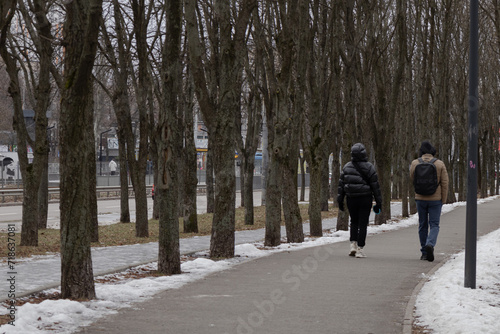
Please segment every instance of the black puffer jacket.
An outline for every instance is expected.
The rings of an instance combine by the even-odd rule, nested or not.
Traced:
[[[344,166],[340,176],[337,201],[343,202],[345,196],[351,197],[370,196],[373,194],[377,205],[381,205],[382,201],[381,193],[377,175],[374,167],[371,163],[367,161],[367,157],[366,150],[363,144],[357,143],[353,145],[351,152],[351,161]],[[353,164],[357,164],[361,172],[365,175],[364,179]],[[368,182],[364,181],[366,177]]]

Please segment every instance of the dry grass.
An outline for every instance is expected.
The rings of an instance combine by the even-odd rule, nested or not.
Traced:
[[[149,220],[149,238],[139,238],[135,236],[135,223],[119,223],[111,225],[99,227],[99,242],[91,244],[94,247],[104,247],[142,243],[154,242],[158,242],[159,225],[157,220]],[[25,258],[36,255],[43,255],[60,252],[60,231],[51,229],[39,230],[39,247],[34,247],[20,246],[20,235],[16,233],[16,259]],[[236,208],[236,230],[248,230],[265,228],[265,206],[254,207],[254,225],[244,225],[244,208]],[[186,238],[195,236],[210,235],[211,231],[212,214],[200,214],[198,217],[198,225],[199,233],[180,233],[180,238]],[[8,240],[7,233],[0,233],[0,261],[6,261],[8,252],[7,248]],[[301,213],[304,222],[308,221],[308,204],[300,205]],[[326,218],[337,216],[337,209],[326,212],[322,212],[322,217]],[[181,218],[178,226],[181,232],[183,229],[183,223]]]
[[[428,334],[432,332],[427,328],[423,326],[418,325],[414,323],[412,327],[412,334]]]

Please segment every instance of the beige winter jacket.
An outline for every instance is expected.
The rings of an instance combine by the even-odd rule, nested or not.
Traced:
[[[445,165],[442,161],[438,159],[434,163],[436,167],[437,171],[437,175],[439,184],[437,190],[433,195],[429,195],[425,196],[423,195],[415,194],[415,199],[418,200],[432,201],[437,200],[441,200],[444,205],[447,201],[448,189],[448,182],[449,184],[448,174]],[[416,159],[412,161],[410,169],[410,177],[413,185],[415,166],[420,162]],[[421,156],[424,161],[428,162],[434,158],[432,154],[425,154]]]

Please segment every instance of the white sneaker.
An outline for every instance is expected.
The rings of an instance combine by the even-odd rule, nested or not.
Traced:
[[[363,249],[362,247],[358,247],[355,255],[356,258],[366,258],[366,255],[364,254]]]
[[[358,250],[357,243],[356,241],[352,241],[351,243],[349,256],[355,256],[356,254],[357,248]]]

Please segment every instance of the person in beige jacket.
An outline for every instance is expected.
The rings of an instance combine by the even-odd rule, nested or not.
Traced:
[[[419,217],[419,227],[418,231],[421,248],[421,260],[434,261],[434,250],[439,232],[439,227],[442,205],[447,202],[448,188],[448,174],[445,165],[440,159],[433,161],[436,168],[438,185],[436,190],[433,194],[427,195],[415,194],[415,198]],[[430,162],[436,154],[436,150],[429,141],[423,141],[419,150],[419,157],[426,162]],[[415,168],[420,163],[418,158],[412,161],[410,169],[410,177],[413,185],[414,180]]]

